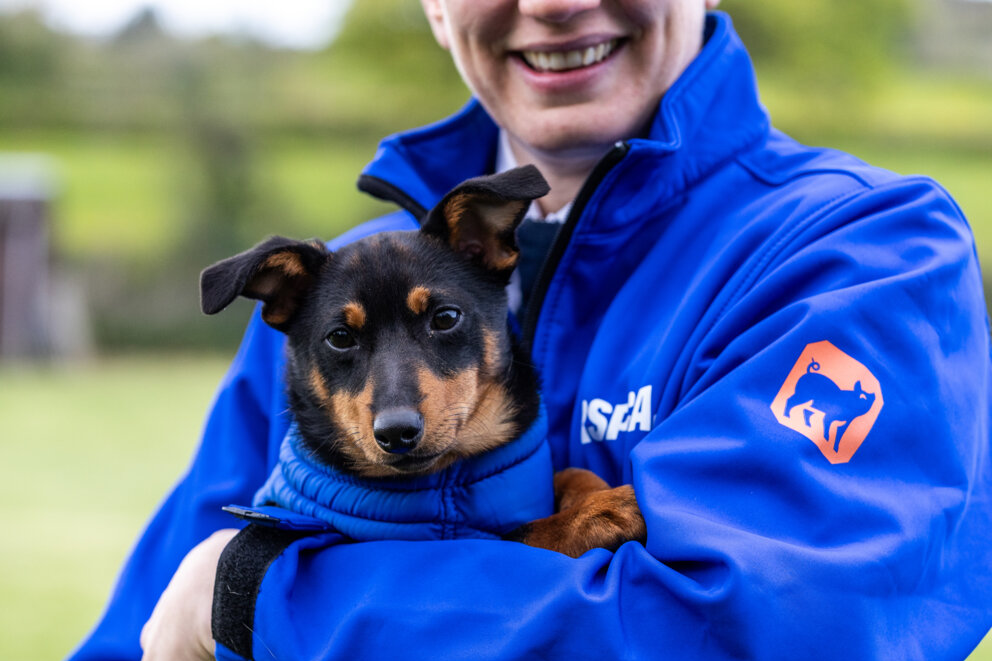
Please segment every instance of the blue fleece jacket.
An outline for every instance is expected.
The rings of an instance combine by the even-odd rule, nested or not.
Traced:
[[[588,467],[613,484],[632,483],[647,524],[647,543],[591,551],[578,559],[499,540],[382,541],[342,544],[338,536],[312,535],[290,544],[266,570],[250,624],[254,658],[305,659],[823,659],[962,660],[992,624],[992,469],[989,452],[990,375],[989,332],[972,235],[957,205],[931,180],[882,172],[841,153],[802,146],[771,128],[757,98],[750,60],[724,14],[708,19],[706,47],[662,100],[648,136],[617,145],[584,186],[538,281],[532,316],[522,322],[543,378],[553,465]],[[219,506],[248,500],[272,471],[288,424],[281,388],[283,338],[255,318],[218,396],[191,469],[155,516],[125,568],[106,614],[74,659],[137,659],[140,628],[185,551],[209,533],[230,523]],[[493,168],[497,128],[475,102],[447,122],[385,140],[362,180],[363,188],[402,203],[407,210],[365,225],[340,241],[386,229],[407,229],[455,183]]]

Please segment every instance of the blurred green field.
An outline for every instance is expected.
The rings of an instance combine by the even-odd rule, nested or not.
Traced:
[[[54,158],[61,186],[54,211],[54,240],[57,253],[77,262],[98,257],[138,264],[161,259],[198,220],[188,207],[192,159],[187,145],[169,134],[54,131],[0,132],[0,151],[42,153]],[[260,140],[255,148],[259,182],[276,201],[261,227],[252,228],[260,239],[266,233],[330,238],[381,211],[385,206],[358,192],[354,184],[361,169],[374,153],[375,142],[336,137],[308,139],[289,136]]]
[[[833,98],[774,75],[762,76],[759,70],[762,99],[777,126],[806,144],[836,148],[850,153],[869,163],[903,174],[923,174],[936,179],[954,196],[971,223],[983,264],[992,259],[992,198],[987,194],[992,177],[992,81],[922,73],[894,72],[873,89],[862,94],[849,91],[850,98]]]
[[[0,464],[0,517],[6,529],[0,540],[0,659],[19,661],[63,659],[94,624],[102,609],[119,567],[150,513],[183,471],[198,440],[202,420],[226,366],[226,359],[209,356],[187,357],[173,356],[107,360],[58,369],[6,367],[0,370],[0,435],[5,459]]]
[[[987,195],[992,167],[992,83],[918,76],[895,77],[863,100],[846,104],[811,102],[808,92],[774,76],[762,81],[763,99],[777,125],[804,143],[843,149],[870,163],[904,174],[924,174],[935,178],[954,195],[971,222],[983,262],[992,259],[992,196]],[[181,135],[151,132],[5,131],[0,126],[0,151],[47,153],[58,162],[63,188],[54,213],[54,238],[57,251],[71,261],[118,260],[132,265],[154,263],[176,246],[194,223],[203,221],[190,206],[191,179],[197,175],[189,145]],[[240,229],[245,244],[269,233],[330,238],[353,225],[390,208],[355,190],[356,176],[375,152],[376,140],[373,136],[326,134],[308,137],[276,133],[254,137],[251,146],[256,185],[261,188],[268,205],[252,223]]]
[[[955,146],[935,145],[891,144],[846,138],[830,140],[830,146],[849,152],[870,163],[903,174],[922,174],[932,177],[948,190],[962,208],[972,227],[983,265],[992,260],[992,199],[988,194],[992,173],[992,160],[987,151],[964,149]]]
[[[0,439],[4,439],[4,460],[0,466],[0,517],[7,530],[0,538],[0,592],[4,605],[0,610],[0,659],[15,661],[49,661],[65,657],[98,619],[122,561],[151,512],[184,469],[197,442],[202,419],[228,360],[218,356],[141,357],[109,359],[65,368],[0,368]],[[970,661],[992,661],[992,637],[987,639]]]

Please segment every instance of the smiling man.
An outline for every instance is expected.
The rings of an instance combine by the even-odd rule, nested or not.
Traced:
[[[160,509],[129,560],[105,617],[75,659],[139,658],[139,630],[147,658],[412,659],[824,659],[961,660],[992,625],[992,471],[989,467],[990,350],[982,284],[970,230],[955,203],[932,180],[890,174],[835,151],[804,147],[774,129],[758,100],[751,63],[727,16],[713,11],[715,0],[423,0],[435,37],[450,53],[475,98],[453,119],[386,139],[358,182],[361,188],[402,207],[332,242],[332,248],[382,230],[412,229],[447,190],[466,178],[532,162],[553,186],[520,229],[521,261],[511,287],[512,314],[541,371],[554,466],[591,469],[611,485],[632,484],[648,538],[574,558],[497,539],[345,542],[331,530],[234,533],[221,505],[249,502],[273,469],[289,423],[281,384],[284,340],[255,317],[218,396],[190,471]]]

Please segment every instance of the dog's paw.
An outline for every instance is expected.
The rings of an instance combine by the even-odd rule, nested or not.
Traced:
[[[579,551],[579,555],[590,549],[600,547],[615,551],[623,544],[629,541],[638,541],[643,544],[646,540],[646,526],[635,497],[633,487],[628,484],[611,489],[603,490],[590,493],[569,511],[574,512],[566,534],[570,539],[570,544]]]
[[[642,543],[646,540],[646,527],[631,486],[625,485],[611,489],[601,489],[588,493],[568,508],[548,517],[530,522],[506,535],[506,539],[522,542],[529,545],[556,551],[575,558],[594,548],[604,548],[614,551],[627,541],[638,541]]]
[[[584,469],[569,467],[554,474],[553,485],[555,497],[555,512],[560,512],[573,507],[589,494],[596,491],[604,491],[609,489],[608,483],[591,471]]]

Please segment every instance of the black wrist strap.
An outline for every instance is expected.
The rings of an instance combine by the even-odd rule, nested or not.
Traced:
[[[255,603],[263,579],[271,563],[293,542],[307,535],[307,532],[285,530],[258,524],[251,524],[239,532],[228,544],[220,556],[217,569],[212,610],[212,634],[215,640],[244,658],[252,659],[252,638],[254,626]]]

